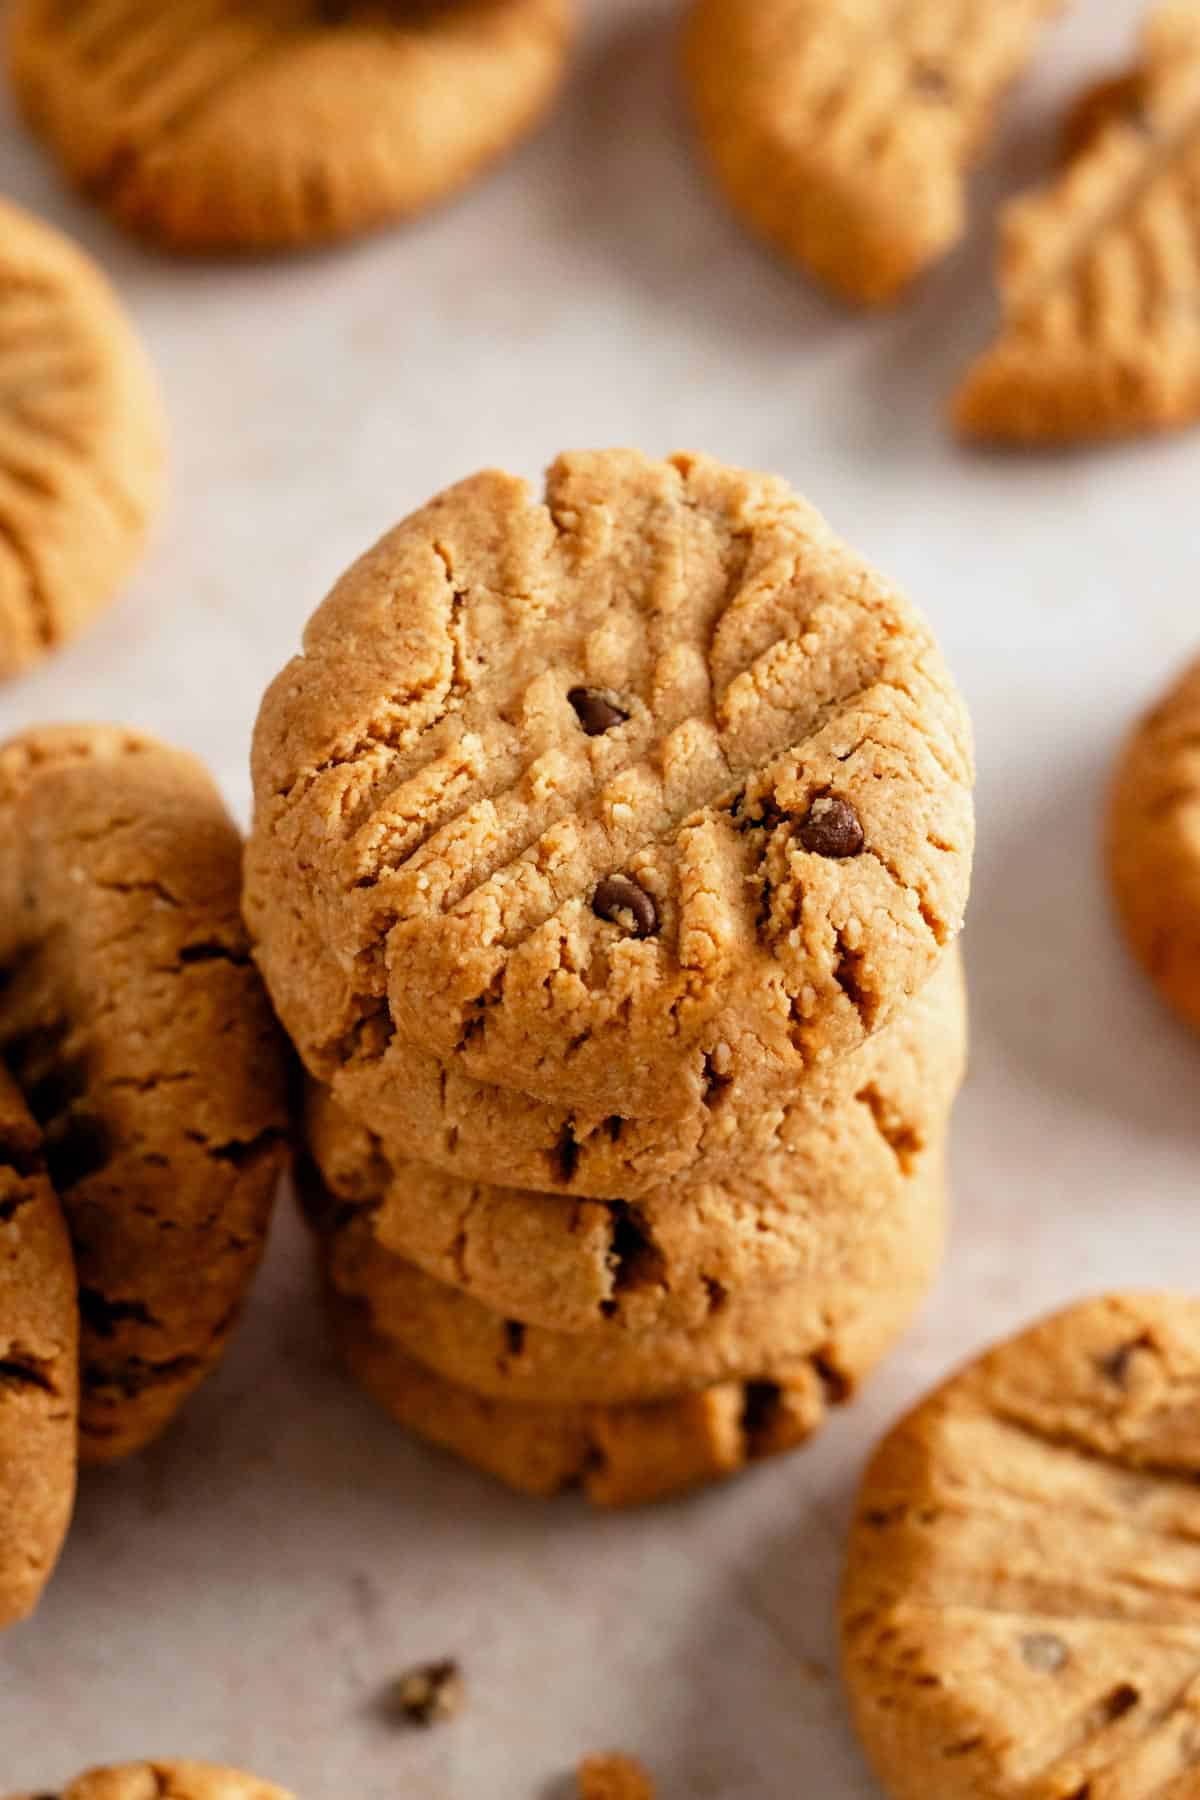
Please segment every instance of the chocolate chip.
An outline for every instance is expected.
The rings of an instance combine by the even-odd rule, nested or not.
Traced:
[[[460,1665],[451,1658],[409,1670],[395,1685],[394,1695],[396,1709],[408,1722],[426,1728],[451,1720],[461,1709],[465,1700],[465,1689]]]
[[[597,690],[577,686],[569,692],[568,699],[575,712],[584,731],[590,738],[602,735],[627,721],[629,715]]]
[[[648,938],[658,930],[659,920],[657,909],[653,899],[643,888],[626,876],[619,875],[606,878],[597,886],[593,899],[593,910],[597,917],[621,926],[640,939]]]
[[[1042,1673],[1055,1673],[1062,1669],[1069,1659],[1069,1651],[1063,1640],[1051,1633],[1034,1633],[1022,1637],[1020,1644],[1021,1656],[1029,1668]]]
[[[1127,1379],[1131,1363],[1138,1352],[1152,1348],[1150,1338],[1146,1333],[1138,1338],[1122,1345],[1114,1351],[1100,1359],[1099,1366],[1102,1374],[1115,1385],[1123,1387]]]
[[[848,801],[836,796],[822,795],[813,801],[807,816],[800,825],[798,835],[802,847],[813,854],[832,859],[848,859],[858,856],[864,848],[865,836],[860,819],[855,809]]]
[[[954,86],[946,71],[937,63],[926,60],[914,63],[910,76],[911,87],[919,95],[933,101],[948,102],[954,97]]]

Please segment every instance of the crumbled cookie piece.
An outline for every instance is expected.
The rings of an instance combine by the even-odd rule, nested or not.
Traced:
[[[460,1665],[455,1659],[446,1659],[411,1669],[398,1679],[394,1691],[395,1708],[411,1724],[425,1728],[448,1722],[461,1711],[465,1703],[465,1685]]]
[[[578,1800],[655,1800],[657,1789],[642,1764],[635,1759],[619,1753],[606,1753],[589,1757],[580,1764],[577,1774]]]

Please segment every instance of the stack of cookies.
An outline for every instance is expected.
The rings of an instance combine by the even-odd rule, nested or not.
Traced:
[[[513,477],[484,472],[440,496],[388,536],[338,584],[264,702],[254,742],[256,817],[247,860],[246,915],[275,1004],[310,1073],[305,1197],[340,1347],[358,1379],[403,1423],[529,1492],[582,1484],[595,1501],[618,1504],[659,1497],[801,1442],[848,1395],[904,1328],[937,1269],[945,1223],[945,1128],[963,1067],[966,1025],[957,952],[972,851],[971,755],[966,714],[923,620],[782,483],[683,455],[663,463],[613,451],[561,457],[539,502]]]

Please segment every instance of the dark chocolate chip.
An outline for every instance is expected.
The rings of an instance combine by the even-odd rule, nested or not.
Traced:
[[[848,859],[858,856],[864,848],[865,836],[860,819],[854,807],[846,800],[836,796],[823,795],[814,800],[798,831],[799,841],[804,849],[814,854],[831,859]]]
[[[593,912],[600,918],[628,929],[639,939],[648,938],[658,930],[659,918],[654,900],[643,888],[626,876],[618,875],[606,878],[597,886],[593,899]]]
[[[937,63],[929,60],[921,60],[913,64],[910,77],[910,85],[917,94],[932,101],[947,102],[953,99],[955,90],[953,83],[944,68]]]
[[[1122,1345],[1106,1356],[1100,1359],[1100,1369],[1102,1374],[1117,1386],[1125,1385],[1133,1358],[1138,1352],[1151,1348],[1151,1340],[1146,1333],[1138,1338]]]
[[[584,731],[590,737],[600,736],[627,721],[629,715],[597,690],[577,686],[569,692],[568,699],[575,712]]]
[[[461,1668],[455,1660],[447,1659],[410,1670],[398,1680],[394,1691],[396,1708],[400,1715],[412,1724],[427,1728],[452,1719],[461,1709],[465,1700],[465,1690]]]

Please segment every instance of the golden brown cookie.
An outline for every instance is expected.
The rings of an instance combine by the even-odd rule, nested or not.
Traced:
[[[1200,1029],[1200,664],[1191,665],[1155,709],[1140,722],[1124,748],[1115,776],[1109,810],[1108,853],[1113,892],[1126,938],[1169,1005],[1196,1029]]]
[[[889,1283],[909,1257],[927,1273],[941,1250],[945,1213],[944,1143],[939,1135],[919,1176],[895,1195],[890,1206],[866,1224],[851,1211],[828,1222],[824,1255],[800,1277],[729,1296],[714,1292],[706,1318],[692,1328],[664,1326],[648,1332],[559,1332],[492,1309],[378,1247],[369,1212],[356,1211],[341,1228],[318,1240],[324,1275],[339,1295],[364,1307],[371,1329],[455,1386],[505,1401],[528,1404],[620,1406],[671,1397],[730,1379],[767,1378],[819,1351],[837,1309],[851,1295],[861,1304]]]
[[[954,951],[900,1018],[841,1064],[786,1114],[775,1151],[719,1182],[666,1184],[641,1201],[585,1201],[457,1179],[412,1159],[387,1156],[376,1137],[344,1115],[324,1090],[311,1087],[307,1105],[309,1152],[320,1174],[317,1227],[325,1232],[347,1225],[360,1210],[377,1251],[403,1258],[505,1315],[560,1331],[622,1333],[701,1325],[732,1296],[795,1278],[827,1261],[831,1236],[840,1242],[869,1227],[940,1159],[951,1104],[964,1068],[966,1025],[960,961]]]
[[[958,0],[925,0],[898,8],[892,0],[693,0],[685,41],[685,74],[701,138],[714,173],[734,209],[758,234],[852,302],[885,305],[956,244],[965,230],[968,172],[990,136],[997,103],[1031,56],[1044,23],[1060,10],[1064,0]]]
[[[296,1800],[294,1796],[280,1787],[217,1765],[188,1762],[156,1762],[92,1771],[71,1782],[61,1793],[14,1796],[12,1800]]]
[[[11,1080],[0,1065],[0,1629],[32,1611],[54,1567],[67,1530],[74,1498],[78,1429],[78,1314],[73,1257],[61,1211],[44,1171],[40,1135]]]
[[[110,599],[134,565],[160,503],[164,468],[164,424],[155,382],[131,324],[99,269],[63,236],[0,197],[0,679],[10,677],[77,634]]]
[[[880,1779],[895,1800],[1192,1800],[1200,1791],[1200,1588],[1197,1581],[1200,1504],[1200,1301],[1169,1294],[1085,1301],[1002,1344],[959,1373],[909,1415],[881,1445],[867,1473],[851,1538],[843,1602],[845,1670],[858,1729]]]
[[[348,1369],[372,1397],[403,1426],[526,1493],[548,1496],[579,1486],[599,1506],[625,1506],[651,1502],[739,1472],[758,1460],[796,1448],[819,1429],[831,1407],[846,1402],[906,1329],[934,1277],[941,1248],[940,1230],[931,1229],[935,1208],[926,1212],[926,1225],[886,1271],[879,1269],[879,1286],[866,1294],[843,1282],[833,1294],[824,1334],[807,1354],[769,1379],[727,1382],[653,1404],[604,1408],[541,1406],[481,1397],[445,1380],[405,1354],[395,1341],[372,1332],[365,1309],[334,1297],[330,1302],[339,1344]]]
[[[670,1120],[669,1139],[695,1143],[712,1111],[772,1102],[882,1026],[920,987],[960,929],[972,856],[971,755],[965,711],[920,616],[846,549],[783,483],[687,455],[659,464],[631,451],[568,455],[552,466],[543,502],[510,476],[485,472],[450,490],[403,524],[351,570],[307,627],[304,648],[268,691],[255,737],[256,822],[247,860],[246,913],[274,1002],[313,1074],[391,1147],[426,1154],[410,1135],[411,1091],[463,1078],[567,1112],[543,1185],[569,1185],[581,1159],[578,1125],[590,1120],[618,1145],[628,1116]]]
[[[27,733],[0,751],[0,1052],[45,1134],[47,1167],[66,1214],[78,1265],[83,1336],[82,1457],[92,1463],[126,1455],[157,1434],[220,1357],[259,1260],[286,1147],[288,1124],[284,1055],[239,922],[240,840],[207,773],[189,756],[117,727],[66,727]]]
[[[121,224],[167,248],[182,251],[273,250],[328,242],[425,208],[467,183],[532,129],[556,93],[564,73],[574,0],[323,0],[117,0],[13,0],[8,27],[9,59],[18,97],[32,128],[50,145],[73,184],[94,195]]]
[[[1000,337],[969,371],[953,405],[956,423],[971,438],[1029,444],[1079,442],[1180,427],[1200,417],[1200,8],[1191,1],[1156,11],[1146,28],[1141,67],[1132,77],[1090,92],[1068,133],[1075,153],[1055,182],[1009,207],[1002,236],[999,273],[1004,316]]]

